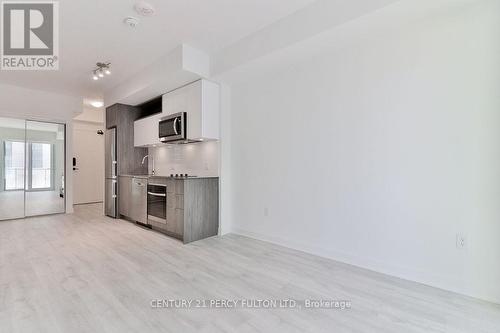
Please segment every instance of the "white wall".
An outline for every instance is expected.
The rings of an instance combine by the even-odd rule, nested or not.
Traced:
[[[75,121],[86,122],[94,123],[103,124],[105,120],[105,112],[104,108],[95,108],[83,107],[83,112],[74,118]]]
[[[82,97],[64,95],[36,90],[4,84],[0,84],[0,116],[5,117],[46,121],[64,121],[72,119],[76,115],[82,111]]]
[[[221,90],[220,97],[221,95],[220,124],[220,138],[219,145],[220,149],[219,158],[219,173],[220,177],[219,182],[219,233],[223,235],[231,232],[231,227],[233,218],[232,185],[231,144],[232,146],[231,131],[231,88],[225,84],[220,84]]]
[[[309,5],[267,26],[260,30],[241,39],[219,51],[211,59],[211,69],[213,76],[222,73],[237,67],[242,64],[313,36],[333,27],[339,26],[351,20],[383,8],[400,0],[316,0]],[[455,2],[464,0],[451,0]]]
[[[168,176],[171,174],[184,174],[186,173],[190,175],[216,177],[219,175],[219,143],[214,141],[184,145],[164,145],[160,147],[153,148],[149,148],[150,161],[148,163],[150,174],[152,171],[154,159],[155,174],[159,176]]]
[[[481,5],[450,11],[378,35],[366,36],[346,48],[331,50],[287,67],[231,86],[231,177],[232,223],[226,229],[416,281],[493,301],[500,302],[500,97],[500,10],[498,1],[485,2]],[[455,243],[457,232],[467,235],[467,249],[458,250]]]

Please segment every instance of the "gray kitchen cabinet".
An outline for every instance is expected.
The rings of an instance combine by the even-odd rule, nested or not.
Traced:
[[[176,180],[172,179],[167,179],[165,183],[167,187],[166,191],[168,192],[166,193],[175,193]]]
[[[134,147],[134,122],[141,114],[141,110],[137,107],[121,104],[114,104],[106,109],[106,128],[116,128],[116,170],[118,176],[134,174],[140,175],[148,173],[147,163],[142,164],[142,158],[149,153],[146,148],[138,148]],[[123,203],[127,202],[126,198],[121,198],[121,194],[126,192],[118,190],[118,205],[117,212],[125,216],[129,216],[128,207],[122,207]]]
[[[143,156],[148,154],[148,148],[142,148],[134,147],[134,122],[141,114],[141,110],[138,108],[133,106],[121,104],[116,104],[106,108],[106,128],[116,127],[117,132],[117,141],[116,139],[117,151],[118,175],[135,174],[148,174],[147,165],[141,163]]]
[[[184,243],[188,243],[205,238],[217,235],[219,226],[218,178],[196,178],[185,180],[183,185],[183,208],[184,230],[183,239]]]
[[[218,178],[203,178],[173,179],[162,177],[151,177],[148,181],[152,183],[165,184],[167,188],[166,220],[166,224],[157,223],[153,221],[149,221],[153,229],[159,231],[188,243],[209,237],[217,235],[219,226],[218,189]]]
[[[114,104],[116,105],[111,106],[106,109],[106,128],[109,129],[117,126],[117,113],[119,108],[119,104]]]
[[[183,212],[183,194],[184,180],[167,180],[167,215],[166,213],[167,220],[166,229],[169,233],[173,234],[177,237],[182,239],[184,232],[184,220],[182,210]]]
[[[167,204],[167,222],[169,219],[169,217],[174,217],[168,215],[173,213],[171,212],[177,207],[175,193],[171,193],[167,192],[167,200],[166,198]]]
[[[129,209],[130,207],[131,193],[132,177],[121,176],[118,178],[118,182],[119,214],[129,218],[130,213]]]
[[[118,104],[117,115],[117,140],[118,174],[121,175],[130,174],[135,175],[148,174],[147,164],[142,165],[142,158],[148,154],[148,149],[134,147],[134,122],[140,115],[140,110],[139,108],[127,105]]]
[[[174,212],[173,231],[174,233],[178,235],[183,239],[184,239],[184,228],[185,224],[184,217],[184,209],[178,208],[176,208]]]
[[[181,236],[177,234],[177,230],[176,225],[177,224],[176,219],[175,213],[176,209],[175,207],[169,207],[167,206],[166,222],[165,229],[168,233],[174,234],[177,236]]]

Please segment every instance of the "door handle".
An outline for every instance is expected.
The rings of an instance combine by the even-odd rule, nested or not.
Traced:
[[[179,134],[177,130],[177,124],[178,118],[177,116],[174,120],[173,124],[173,128],[176,135],[177,135]]]
[[[166,194],[160,194],[156,193],[148,192],[148,196],[149,195],[160,197],[166,197]]]
[[[74,172],[75,171],[79,170],[79,168],[73,167]]]

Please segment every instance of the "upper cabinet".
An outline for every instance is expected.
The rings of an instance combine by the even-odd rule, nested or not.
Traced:
[[[119,104],[116,104],[111,106],[106,109],[106,128],[109,129],[117,126],[117,113],[120,106]]]
[[[134,147],[145,147],[153,145],[160,144],[159,138],[158,125],[159,121],[164,115],[160,113],[146,118],[143,118],[134,122]]]
[[[162,96],[162,113],[136,121],[134,125],[134,138],[135,146],[150,146],[160,144],[158,133],[158,124],[161,118],[181,112],[187,112],[187,133],[188,139],[195,140],[219,140],[219,134],[220,96],[220,88],[218,84],[205,80],[200,80],[182,87],[166,94]]]
[[[147,173],[147,166],[141,164],[143,156],[147,154],[147,149],[139,148],[135,147],[134,130],[135,120],[140,116],[140,109],[136,107],[122,104],[116,104],[106,109],[106,128],[116,127],[117,139],[116,144],[118,168],[117,169],[118,175],[123,174],[142,174]]]
[[[165,116],[182,112],[187,112],[187,134],[189,139],[219,139],[219,125],[220,103],[220,89],[218,84],[205,80],[200,80],[163,95],[163,106],[162,111]]]

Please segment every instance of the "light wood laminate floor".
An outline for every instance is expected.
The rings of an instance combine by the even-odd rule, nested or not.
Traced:
[[[102,205],[77,206],[74,214],[52,216],[0,222],[0,332],[247,332],[500,332],[500,306],[350,266],[271,244],[234,235],[213,238],[186,245],[160,234],[140,228],[128,222],[102,217]],[[152,299],[340,299],[352,301],[352,308],[348,310],[278,309],[155,309],[150,306]]]

